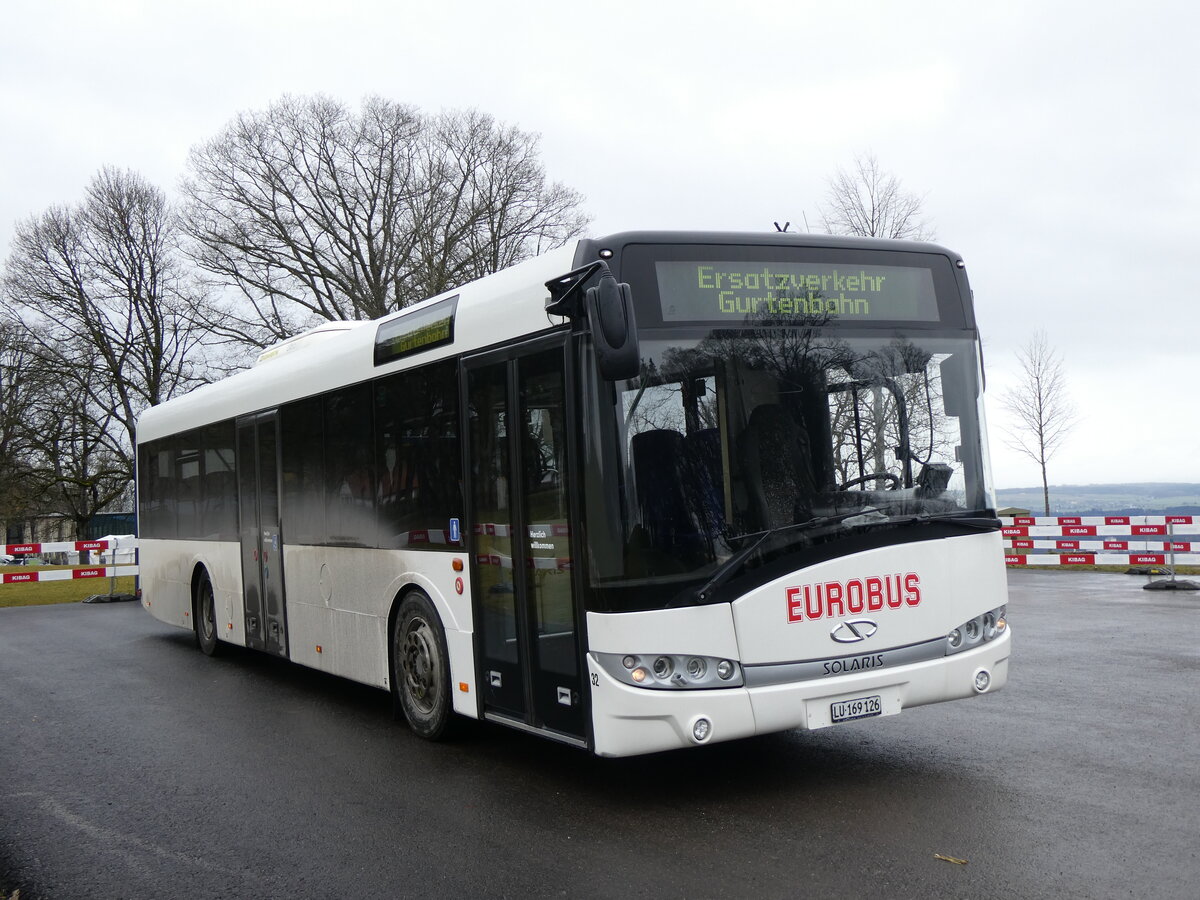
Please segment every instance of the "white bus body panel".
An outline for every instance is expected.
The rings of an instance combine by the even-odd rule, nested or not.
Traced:
[[[597,652],[649,655],[668,653],[695,654],[735,659],[739,656],[730,604],[713,604],[705,606],[613,614],[589,613],[587,619],[589,650]]]
[[[393,604],[407,587],[418,587],[430,597],[442,620],[446,637],[455,712],[477,718],[475,668],[471,624],[469,572],[454,573],[451,561],[464,555],[442,552],[341,548],[284,544],[285,599],[289,658],[294,662],[375,687],[389,689],[389,618]],[[218,639],[239,646],[246,646],[240,547],[237,542],[148,540],[140,542],[142,605],[161,621],[192,630],[191,578],[198,565],[207,571],[213,585]],[[462,578],[463,593],[457,593],[456,579]]]
[[[144,539],[139,541],[139,583],[143,607],[160,620],[170,624],[192,629],[191,579],[198,565],[208,572],[213,588],[218,639],[244,646],[245,642],[240,545],[236,542]]]
[[[1001,533],[996,531],[932,541],[901,544],[840,557],[788,575],[754,590],[731,604],[742,664],[749,665],[811,660],[911,645],[943,635],[966,620],[1007,603],[1007,584]],[[878,630],[866,640],[849,645],[832,640],[831,632],[842,620],[866,617],[877,623]],[[870,609],[862,595],[869,578],[880,588],[879,609]],[[833,616],[828,614],[827,592],[840,594]],[[809,619],[805,599],[820,608],[818,618]],[[795,607],[789,616],[789,598]]]
[[[781,664],[828,659],[847,659],[938,639],[963,622],[1006,603],[1006,575],[998,532],[879,548],[817,564],[760,587],[735,602],[646,613],[588,615],[589,652],[648,655],[667,653],[725,656],[744,664]],[[909,664],[837,674],[788,683],[710,690],[657,690],[630,686],[616,680],[590,655],[595,753],[618,756],[695,746],[691,726],[702,716],[713,724],[708,743],[791,729],[814,729],[831,725],[831,705],[838,701],[879,694],[884,715],[897,714],[907,707],[975,696],[974,675],[983,668],[991,675],[990,692],[1005,685],[1012,638],[1007,630],[999,637],[974,649]],[[920,577],[921,602],[869,612],[789,622],[786,588],[916,571]],[[873,637],[851,644],[839,644],[829,634],[841,621],[868,616],[879,625]]]

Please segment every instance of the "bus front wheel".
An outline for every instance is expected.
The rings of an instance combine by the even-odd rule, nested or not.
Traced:
[[[414,733],[423,738],[435,740],[445,737],[452,715],[448,656],[442,623],[430,600],[420,591],[412,591],[403,599],[393,627],[392,650],[393,686],[406,719]]]

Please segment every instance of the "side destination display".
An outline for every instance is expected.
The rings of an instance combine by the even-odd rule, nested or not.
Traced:
[[[746,319],[789,318],[900,322],[907,321],[932,322],[939,318],[932,273],[928,268],[845,264],[732,261],[660,261],[655,263],[663,321],[742,322]]]
[[[374,364],[378,366],[421,351],[453,342],[453,326],[458,297],[453,296],[420,311],[407,314],[379,325],[375,342]]]

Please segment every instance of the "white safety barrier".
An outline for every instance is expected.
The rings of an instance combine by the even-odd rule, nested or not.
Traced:
[[[1200,516],[1033,517],[1002,517],[1005,563],[1012,566],[1119,565],[1166,566],[1200,564]],[[101,552],[101,560],[119,563],[135,557],[137,538],[130,535],[91,541],[13,544],[3,545],[3,555],[39,555],[60,552]],[[117,564],[82,568],[0,574],[0,584],[137,575],[140,569],[137,564]],[[531,568],[565,571],[571,568],[570,558],[529,558]],[[511,556],[481,552],[475,556],[477,564],[512,569]],[[476,533],[509,537],[507,525],[476,526]],[[546,532],[558,537],[567,533],[565,526],[545,526]],[[1197,539],[1175,540],[1175,533]],[[1167,540],[1139,540],[1148,537],[1163,537]]]
[[[1082,565],[1177,565],[1200,564],[1200,516],[1174,515],[1170,516],[1002,517],[1006,564],[1035,566]],[[1197,539],[1175,540],[1177,534]],[[1158,540],[1144,540],[1150,537],[1166,538]]]
[[[139,567],[135,565],[122,565],[103,567],[49,570],[45,571],[0,574],[3,584],[14,583],[58,581],[93,578],[131,576],[139,574]]]
[[[29,543],[3,545],[3,556],[39,556],[52,553],[66,553],[99,552],[103,563],[105,556],[109,556],[111,561],[119,563],[125,559],[136,560],[137,538],[131,535],[125,535],[90,541]],[[138,575],[139,566],[135,563],[40,571],[0,573],[0,583],[25,583]]]

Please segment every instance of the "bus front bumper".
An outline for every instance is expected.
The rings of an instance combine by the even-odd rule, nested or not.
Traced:
[[[898,714],[907,708],[994,692],[1006,684],[1011,643],[1011,630],[985,645],[953,655],[908,665],[794,683],[712,690],[652,690],[625,685],[610,676],[594,658],[589,657],[595,753],[602,756],[627,756],[688,747],[792,729],[815,729],[834,725],[834,714],[859,718]],[[981,692],[978,687],[978,673],[987,672],[987,685]],[[862,705],[842,705],[878,697]]]

